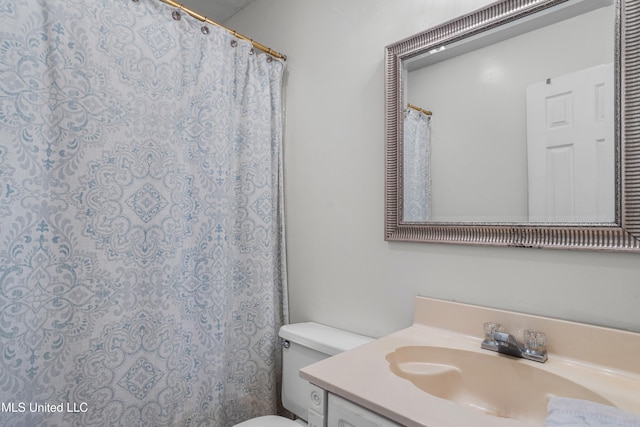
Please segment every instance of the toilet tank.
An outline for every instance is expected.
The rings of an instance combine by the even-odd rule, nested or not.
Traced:
[[[311,405],[312,385],[299,377],[299,369],[339,353],[356,347],[371,341],[371,338],[312,322],[286,325],[282,326],[279,333],[280,337],[284,340],[283,355],[282,403],[285,408],[303,420],[307,420],[308,409]]]

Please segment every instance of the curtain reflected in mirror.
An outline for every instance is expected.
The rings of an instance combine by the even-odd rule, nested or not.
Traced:
[[[403,124],[404,136],[403,142],[404,146],[404,206],[403,221],[408,222],[426,222],[431,220],[431,202],[430,191],[431,187],[430,176],[431,146],[431,115],[426,112],[409,106],[405,111]]]

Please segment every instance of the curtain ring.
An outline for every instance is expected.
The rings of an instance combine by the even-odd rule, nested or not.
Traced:
[[[209,28],[205,25],[204,24],[201,28],[201,32],[206,35],[208,35],[210,32]]]
[[[180,11],[176,10],[175,9],[172,13],[172,16],[174,20],[180,20],[181,18],[181,16]]]
[[[237,45],[237,41],[235,40],[231,40],[230,45],[235,48]]]

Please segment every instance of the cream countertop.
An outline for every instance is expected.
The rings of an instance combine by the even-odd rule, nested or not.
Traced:
[[[501,322],[507,331],[517,336],[522,329],[531,328],[546,331],[548,339],[549,360],[543,364],[518,358],[518,363],[533,364],[536,368],[560,375],[600,394],[622,409],[640,415],[640,374],[636,356],[640,353],[640,334],[487,308],[417,297],[413,324],[411,327],[301,369],[301,377],[322,388],[403,425],[410,426],[456,427],[469,425],[490,427],[532,425],[522,421],[486,415],[473,408],[436,397],[421,390],[409,381],[392,373],[386,355],[403,346],[434,346],[456,348],[479,353],[492,357],[508,357],[496,353],[480,349],[482,324],[487,321]],[[619,350],[617,360],[611,360],[611,347]],[[594,342],[600,342],[609,349],[600,349]],[[560,335],[566,339],[557,340]]]

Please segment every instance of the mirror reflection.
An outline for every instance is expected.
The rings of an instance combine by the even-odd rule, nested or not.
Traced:
[[[508,223],[614,223],[616,198],[615,55],[615,11],[611,1],[590,0],[564,3],[547,11],[458,42],[442,45],[402,61],[403,85],[402,147],[403,223],[435,222]]]

